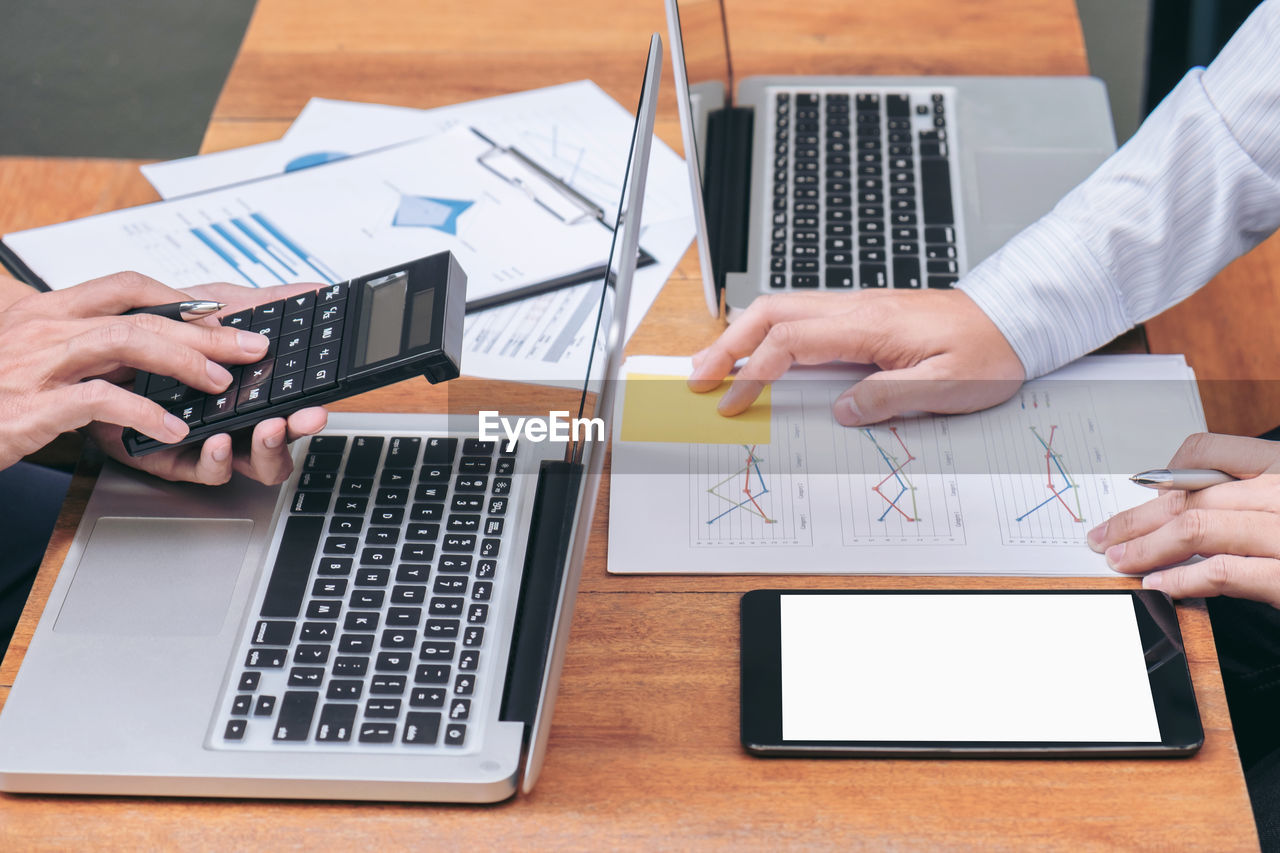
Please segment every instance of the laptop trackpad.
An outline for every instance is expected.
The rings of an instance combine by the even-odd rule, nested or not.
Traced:
[[[253,522],[246,519],[215,519],[120,517],[102,517],[94,527],[54,626],[56,632],[124,636],[214,636],[222,629],[233,590],[241,570]]]

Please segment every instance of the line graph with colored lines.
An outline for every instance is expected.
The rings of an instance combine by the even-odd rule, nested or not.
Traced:
[[[1119,511],[1101,430],[1087,390],[1065,388],[1055,391],[1023,391],[1012,403],[983,415],[983,432],[991,473],[990,479],[1003,544],[1011,545],[1052,545],[1084,542],[1089,529]]]
[[[882,425],[834,432],[836,483],[840,504],[844,544],[956,545],[965,543],[964,519],[948,419],[915,417],[896,420]]]
[[[770,445],[728,445],[690,444],[690,539],[693,546],[794,545],[811,545],[813,535],[809,501],[807,458],[802,430],[789,428],[785,425]]]

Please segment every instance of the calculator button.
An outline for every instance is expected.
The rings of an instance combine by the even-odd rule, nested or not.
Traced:
[[[317,303],[331,303],[346,300],[347,290],[344,284],[335,284],[317,291]]]
[[[282,402],[294,399],[303,393],[303,376],[298,374],[283,376],[277,376],[272,382],[270,394],[270,402],[275,403]]]
[[[270,320],[277,323],[284,316],[284,306],[283,299],[263,304],[254,307],[253,311],[252,324],[255,325],[265,320]]]
[[[342,321],[335,322],[316,327],[313,331],[311,337],[311,343],[313,346],[323,343],[335,343],[340,337],[342,329]]]
[[[289,315],[284,318],[282,325],[281,336],[284,337],[301,331],[305,331],[309,330],[311,324],[308,318],[303,315]]]
[[[196,401],[192,403],[181,404],[169,410],[191,428],[202,424],[203,401]]]
[[[235,328],[248,329],[252,321],[252,317],[253,313],[252,309],[245,309],[222,318],[221,322],[223,326],[231,327]]]
[[[241,382],[242,387],[257,385],[268,381],[272,375],[274,366],[274,360],[264,360],[257,363],[244,367],[242,371]]]
[[[269,399],[269,384],[266,382],[256,385],[241,387],[236,403],[236,411],[241,412],[250,412],[268,405]]]
[[[207,423],[212,422],[232,416],[237,411],[235,407],[238,389],[234,385],[221,394],[207,396],[202,419]]]
[[[322,325],[335,322],[342,320],[345,315],[345,302],[335,302],[337,303],[321,304],[316,307],[314,315],[314,321],[315,325]]]
[[[304,353],[310,346],[310,332],[308,328],[301,331],[287,331],[279,338],[277,350],[280,356],[298,353]]]
[[[330,387],[336,384],[336,367],[330,363],[307,370],[304,375],[304,391],[310,392]]]
[[[281,355],[276,360],[273,375],[277,377],[281,376],[290,375],[301,372],[306,366],[306,358],[301,352],[289,355]]]
[[[199,392],[185,385],[177,384],[177,385],[149,394],[149,398],[165,406],[173,406],[193,400],[202,395]]]
[[[312,311],[316,301],[316,296],[315,291],[287,298],[284,302],[286,316],[291,315],[308,313]]]
[[[311,348],[308,355],[307,364],[307,369],[313,369],[336,361],[339,350],[339,347],[335,344],[330,344],[326,345],[322,344]]]

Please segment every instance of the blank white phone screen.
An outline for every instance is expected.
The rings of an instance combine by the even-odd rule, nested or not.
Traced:
[[[783,741],[839,741],[1160,742],[1160,734],[1131,596],[1125,595],[932,595],[782,595],[780,599]]]

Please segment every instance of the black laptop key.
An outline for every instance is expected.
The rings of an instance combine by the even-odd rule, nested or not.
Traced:
[[[898,288],[910,288],[917,289],[922,286],[919,258],[914,257],[895,257],[893,261],[894,279],[894,286]]]
[[[473,601],[486,601],[490,600],[492,596],[493,586],[492,582],[478,581],[472,586],[471,597]]]
[[[411,692],[409,702],[410,707],[423,708],[443,708],[447,693],[446,689],[438,687],[418,687]]]
[[[415,745],[434,745],[438,739],[441,722],[441,714],[430,712],[411,712],[406,715],[405,726],[402,738],[403,743]]]
[[[419,659],[424,661],[441,662],[447,662],[453,659],[456,648],[456,642],[429,640],[423,642],[419,651]]]
[[[340,578],[319,578],[313,583],[312,590],[312,595],[318,597],[341,597],[346,593],[347,580]]]
[[[479,555],[481,558],[495,557],[499,556],[501,540],[487,538],[482,540]]]
[[[374,634],[360,633],[362,634],[344,634],[339,643],[338,651],[347,654],[367,654],[372,652],[374,643]]]
[[[224,739],[229,740],[242,740],[247,729],[247,721],[243,719],[233,719],[228,721],[224,730]]]
[[[353,536],[331,536],[326,539],[323,551],[325,555],[345,555],[354,554],[359,542],[358,538]]]
[[[411,654],[405,651],[379,652],[375,661],[375,670],[385,672],[407,672],[411,663]]]
[[[459,632],[460,622],[456,619],[443,619],[433,618],[427,620],[424,630],[424,638],[433,639],[445,638],[449,639],[456,638]]]
[[[372,492],[374,482],[372,478],[368,477],[347,477],[342,480],[340,487],[340,494],[345,495],[367,496]]]
[[[337,476],[335,472],[317,472],[313,471],[301,473],[298,483],[298,489],[304,491],[331,491],[336,484]]]
[[[444,535],[442,542],[442,550],[453,553],[462,553],[474,551],[476,543],[476,535],[460,534],[453,533]]]
[[[507,477],[499,477],[494,479],[492,486],[492,494],[495,496],[501,496],[509,494],[511,489],[511,478]]]
[[[292,687],[318,687],[324,682],[325,670],[320,667],[292,667],[289,673],[288,684]]]
[[[330,653],[330,646],[326,644],[299,644],[294,651],[293,662],[303,664],[322,664],[328,661]]]
[[[483,643],[485,628],[477,626],[468,626],[463,635],[463,645],[466,647],[480,647]]]
[[[451,510],[454,512],[482,512],[485,501],[485,498],[481,495],[456,495],[451,504]]]
[[[453,460],[458,442],[457,438],[447,438],[433,437],[426,440],[422,461],[424,465],[446,465]]]
[[[324,642],[331,641],[336,634],[336,629],[334,623],[330,622],[304,622],[302,628],[300,635],[300,639],[304,641],[315,642]]]
[[[465,593],[470,580],[465,576],[454,576],[442,575],[435,578],[432,589],[435,594],[444,595],[455,595]]]
[[[391,601],[396,604],[422,604],[425,600],[426,587],[421,585],[396,585],[392,590]]]
[[[273,740],[298,742],[307,740],[319,695],[319,691],[286,691],[282,698],[273,736]]]
[[[354,439],[352,445],[344,471],[348,476],[357,477],[372,477],[376,470],[384,444],[384,438],[379,436],[359,436]]]
[[[362,518],[351,516],[335,516],[331,521],[329,527],[329,533],[339,535],[358,534],[363,528],[364,522]]]
[[[282,621],[272,621],[260,620],[253,631],[252,643],[256,645],[287,646],[291,643],[295,627],[294,622]]]
[[[480,528],[481,516],[472,514],[457,514],[449,516],[447,523],[446,529],[454,532],[477,532]]]
[[[363,587],[385,587],[388,582],[390,575],[390,570],[382,568],[361,568],[356,574],[355,585]]]
[[[422,616],[422,609],[415,607],[390,607],[387,613],[387,625],[397,627],[415,627],[420,623]]]
[[[270,716],[274,713],[276,705],[276,697],[271,695],[262,695],[258,697],[253,713],[256,716]]]
[[[482,440],[478,438],[467,438],[463,440],[462,449],[463,455],[492,455],[496,448],[498,442],[491,440]]]
[[[937,158],[926,158],[921,161],[921,175],[923,186],[923,210],[925,223],[929,225],[954,225],[949,166],[947,159]]]
[[[434,597],[431,601],[429,607],[429,612],[431,616],[456,616],[461,614],[464,606],[464,599],[455,597]]]
[[[405,675],[375,674],[370,681],[370,694],[379,695],[402,695],[407,686],[407,679]]]
[[[361,724],[358,737],[360,743],[390,743],[394,741],[396,730],[396,723],[386,722],[366,722]]]
[[[446,664],[423,664],[418,666],[415,671],[415,684],[448,684],[452,668]]]
[[[439,503],[428,502],[414,504],[410,514],[411,520],[421,522],[440,521],[444,515],[444,503]]]
[[[334,453],[320,453],[312,451],[304,459],[303,470],[309,472],[335,472],[339,469],[341,462],[341,457]]]
[[[401,469],[385,468],[379,478],[379,485],[384,487],[399,488],[408,487],[412,482],[414,476],[412,471],[408,469]]]
[[[393,437],[390,442],[384,462],[384,468],[391,469],[412,468],[416,466],[422,439],[418,437]]]
[[[401,699],[370,699],[365,703],[365,719],[397,719],[401,709]]]
[[[376,504],[380,506],[398,506],[406,504],[408,500],[409,493],[407,488],[380,488],[376,494]]]
[[[414,495],[415,502],[444,502],[448,491],[448,486],[447,482],[438,482],[436,483],[425,483],[417,486]]]
[[[402,583],[421,583],[426,581],[430,573],[430,565],[409,564],[405,563],[400,565],[397,569],[395,581]]]
[[[319,722],[317,727],[316,738],[317,742],[346,742],[350,740],[358,707],[354,704],[342,704],[326,703],[322,709]]]
[[[479,651],[475,649],[464,649],[458,659],[458,666],[460,671],[474,671],[478,669],[480,657]]]
[[[247,716],[251,710],[253,697],[249,695],[238,695],[233,699],[230,714],[236,716]]]
[[[257,669],[264,669],[269,668],[274,669],[283,668],[289,653],[284,649],[251,649],[246,656],[245,667]]]
[[[450,702],[449,709],[449,719],[452,721],[461,721],[469,719],[471,704],[471,700],[467,699],[457,698]]]
[[[371,524],[380,525],[395,525],[398,529],[403,522],[405,513],[404,507],[380,507],[375,509],[370,519]]]
[[[308,604],[306,611],[306,617],[309,619],[338,619],[341,614],[342,608],[341,602],[335,601],[313,601]]]
[[[465,741],[466,727],[464,724],[451,722],[445,727],[444,742],[446,745],[457,746],[463,745]]]
[[[373,546],[384,546],[397,544],[400,532],[398,528],[390,527],[371,527],[365,535],[365,544]]]
[[[363,690],[363,682],[355,679],[334,679],[329,682],[326,691],[326,698],[332,700],[355,701],[359,699]]]
[[[473,694],[475,689],[475,676],[470,674],[459,674],[454,683],[454,694],[462,696],[468,696]]]
[[[346,676],[364,676],[368,670],[369,658],[361,656],[341,656],[334,659],[332,670],[335,675]]]
[[[244,672],[241,675],[238,685],[238,690],[251,692],[256,690],[259,684],[261,672]]]
[[[429,562],[435,557],[435,545],[428,543],[405,543],[400,550],[400,561],[418,563]]]
[[[383,649],[403,649],[412,648],[416,640],[417,630],[389,629],[383,631],[380,646]]]
[[[377,630],[380,616],[377,612],[350,611],[347,615],[344,624],[345,630],[355,632],[371,632]]]
[[[385,598],[385,590],[375,589],[373,590],[357,590],[353,592],[350,602],[351,607],[361,609],[368,609],[370,610],[381,609]]]
[[[366,547],[361,551],[361,564],[364,565],[376,566],[389,565],[394,561],[395,553],[395,548],[388,548]]]
[[[363,497],[343,496],[336,501],[334,508],[334,512],[340,514],[345,514],[364,515],[367,509],[368,503],[368,499]]]
[[[953,287],[957,280],[957,276],[947,275],[941,275],[937,276],[928,276],[928,287],[932,289],[947,289]]]
[[[488,473],[491,469],[492,465],[492,461],[489,457],[481,456],[462,456],[458,469],[461,473],[474,474],[481,474]]]
[[[323,513],[328,510],[332,495],[327,491],[297,491],[290,506],[291,513]]]

